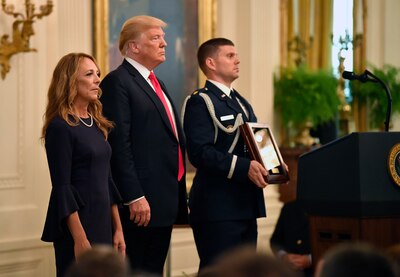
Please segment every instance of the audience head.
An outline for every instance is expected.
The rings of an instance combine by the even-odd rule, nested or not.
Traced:
[[[396,276],[393,264],[391,262],[386,256],[377,249],[368,244],[360,243],[347,243],[336,246],[326,253],[321,262],[321,266],[317,277],[352,277],[356,276],[371,277],[394,277]]]
[[[274,257],[265,253],[256,252],[254,248],[242,247],[234,250],[220,257],[216,262],[214,266],[205,269],[200,272],[198,276],[201,277],[296,277],[300,275]]]
[[[123,256],[116,251],[112,247],[106,246],[96,246],[91,249],[83,253],[79,258],[77,262],[72,265],[66,277],[129,277],[129,266],[127,262],[123,257]]]

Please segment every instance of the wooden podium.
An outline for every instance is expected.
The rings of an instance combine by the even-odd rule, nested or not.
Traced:
[[[279,196],[279,200],[284,203],[292,201],[296,199],[297,192],[297,185],[298,165],[299,157],[303,154],[311,150],[311,147],[280,147],[280,151],[282,155],[283,160],[287,165],[289,169],[289,173],[290,179],[289,183],[285,184],[278,185]]]
[[[303,155],[299,158],[297,197],[303,204],[310,220],[310,231],[313,260],[318,261],[327,249],[338,243],[349,241],[365,241],[381,248],[385,248],[400,241],[400,187],[392,181],[388,168],[388,160],[390,152],[393,146],[400,142],[400,132],[382,133],[353,133],[349,135]]]

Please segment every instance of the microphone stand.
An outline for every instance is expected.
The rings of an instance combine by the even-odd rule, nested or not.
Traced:
[[[374,79],[367,79],[370,81],[379,83],[384,90],[385,90],[387,97],[387,105],[386,118],[384,123],[385,127],[385,131],[388,132],[389,130],[390,119],[391,115],[392,107],[392,98],[391,93],[388,86],[380,79],[368,70],[365,70],[364,74],[373,78]]]

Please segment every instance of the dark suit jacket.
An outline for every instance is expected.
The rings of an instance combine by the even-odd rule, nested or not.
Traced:
[[[300,254],[311,254],[311,249],[309,235],[309,225],[307,216],[303,208],[298,201],[295,200],[284,204],[279,217],[270,241],[272,249],[276,252],[280,250],[283,250],[289,253]]]
[[[107,75],[100,84],[103,94],[101,98],[105,116],[115,123],[115,127],[110,134],[109,139],[113,152],[111,160],[112,173],[116,184],[125,202],[129,202],[142,196],[146,197],[151,209],[151,220],[149,226],[169,226],[175,223],[187,223],[186,187],[184,175],[179,184],[177,180],[178,170],[178,142],[172,129],[167,115],[162,103],[150,85],[130,63],[125,60],[118,68]],[[181,148],[184,154],[185,149],[184,138],[178,115],[174,107],[175,120]],[[172,102],[164,83],[159,80],[161,86],[168,99]]]
[[[215,130],[214,125],[203,98],[196,91],[188,101],[184,118],[184,128],[187,141],[187,150],[190,161],[197,169],[189,197],[190,219],[191,223],[196,223],[210,221],[239,220],[247,220],[265,216],[265,208],[263,194],[263,190],[259,188],[248,179],[248,171],[250,164],[250,159],[244,148],[244,143],[241,136],[232,154],[227,153],[234,139],[236,133],[228,134],[219,129],[216,142],[214,144]],[[242,113],[244,121],[257,122],[256,117],[249,103],[241,95],[237,96],[249,113],[248,119],[239,106],[212,83],[207,81],[205,87],[201,92],[207,94],[212,100],[218,120],[226,127],[233,125],[238,113]],[[232,177],[228,178],[230,170],[234,170]]]
[[[311,249],[309,233],[309,223],[308,218],[300,202],[296,201],[286,202],[282,208],[282,209],[273,233],[270,239],[271,248],[275,253],[282,250],[288,253],[307,255],[311,254]],[[308,268],[303,271],[306,276],[312,276],[313,268]]]

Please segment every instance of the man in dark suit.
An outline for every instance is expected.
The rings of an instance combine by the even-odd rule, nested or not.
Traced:
[[[121,193],[125,204],[121,212],[121,216],[127,248],[126,253],[134,270],[161,275],[169,246],[173,224],[187,223],[186,187],[185,182],[184,159],[185,148],[183,132],[174,106],[163,82],[155,77],[153,71],[158,65],[165,61],[165,50],[166,44],[163,28],[167,26],[162,20],[148,16],[136,16],[126,21],[122,28],[119,43],[120,50],[125,59],[117,69],[109,73],[100,84],[103,94],[101,99],[106,117],[116,124],[109,137],[113,152],[111,162],[113,178]]]
[[[234,45],[230,40],[222,38],[215,38],[203,43],[198,50],[198,61],[200,67],[208,79],[204,88],[193,93],[187,101],[184,117],[184,130],[186,135],[188,155],[191,162],[197,170],[189,198],[190,222],[194,235],[196,245],[200,259],[200,270],[213,263],[218,256],[230,249],[245,244],[256,246],[257,240],[257,217],[265,217],[265,207],[262,189],[267,185],[263,177],[268,174],[261,164],[256,161],[251,161],[237,127],[245,121],[256,122],[256,117],[250,104],[231,87],[232,83],[239,75],[239,60]]]
[[[276,256],[289,264],[294,269],[302,272],[305,277],[309,277],[313,276],[311,253],[311,247],[309,235],[309,225],[308,218],[301,203],[295,200],[285,203],[282,209],[273,233],[270,239],[271,248]]]

